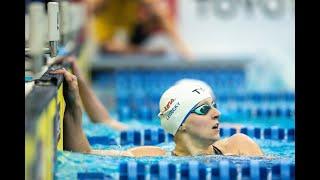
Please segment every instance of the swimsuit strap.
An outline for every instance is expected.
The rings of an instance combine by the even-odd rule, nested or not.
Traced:
[[[218,148],[213,145],[212,146],[214,151],[216,155],[223,155],[222,151],[218,149]]]
[[[176,156],[178,155],[173,152],[175,151],[173,151],[170,153],[174,156]]]

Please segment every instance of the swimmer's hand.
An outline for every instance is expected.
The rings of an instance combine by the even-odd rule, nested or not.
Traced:
[[[76,57],[72,55],[70,56],[64,56],[56,59],[52,64],[62,64],[60,63],[65,62],[70,63],[72,71],[73,72],[75,76],[80,77],[82,77],[81,74],[79,67],[77,65],[76,61]]]
[[[80,105],[80,98],[78,84],[77,77],[69,72],[63,68],[61,69],[49,72],[52,74],[62,74],[64,75],[64,79],[66,83],[63,84],[65,84],[63,90],[64,97],[66,101],[66,105],[72,107],[74,106],[72,105]]]

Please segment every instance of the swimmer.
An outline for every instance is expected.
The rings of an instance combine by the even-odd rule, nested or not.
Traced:
[[[171,154],[178,156],[199,155],[209,155],[213,154],[224,155],[235,155],[258,156],[262,156],[263,153],[258,145],[249,137],[241,133],[237,133],[228,138],[220,139],[220,130],[219,121],[220,113],[217,108],[215,98],[213,98],[208,89],[196,84],[178,84],[171,87],[165,91],[160,100],[160,111],[159,116],[161,121],[161,125],[166,131],[174,136],[175,148]]]
[[[263,153],[258,145],[250,138],[244,134],[238,133],[228,138],[220,139],[219,130],[220,132],[219,121],[220,112],[217,110],[215,101],[207,90],[198,85],[186,84],[179,84],[171,87],[162,94],[160,101],[160,112],[158,116],[160,117],[161,125],[166,131],[174,136],[174,141],[176,145],[171,155],[180,156],[215,155],[234,155],[257,156],[262,156]],[[100,155],[119,156],[141,157],[146,156],[164,156],[167,152],[160,147],[152,146],[140,146],[123,151],[117,150],[97,150],[91,149],[90,145],[82,129],[82,114],[80,106],[80,99],[77,78],[68,71],[62,69],[52,72],[58,74],[63,74],[65,78],[66,82],[64,93],[66,103],[66,107],[64,119],[64,149],[66,150]]]
[[[114,119],[109,115],[108,111],[103,105],[99,99],[96,96],[91,88],[89,87],[76,62],[76,57],[72,56],[68,56],[66,57],[62,57],[58,59],[54,62],[54,64],[58,64],[64,62],[62,61],[67,62],[71,64],[71,69],[75,76],[77,81],[77,86],[79,90],[79,94],[81,101],[81,103],[89,117],[90,121],[94,123],[101,123],[107,125],[107,126],[119,131],[127,130],[128,129],[127,125],[124,124]]]

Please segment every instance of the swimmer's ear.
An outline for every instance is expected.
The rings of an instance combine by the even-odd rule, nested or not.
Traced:
[[[183,124],[179,127],[179,131],[185,132],[186,130],[186,128],[184,124]]]

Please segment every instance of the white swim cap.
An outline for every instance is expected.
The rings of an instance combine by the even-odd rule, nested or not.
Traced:
[[[160,99],[159,106],[160,112],[158,115],[160,119],[162,127],[170,134],[175,135],[177,131],[180,126],[185,120],[189,114],[192,108],[196,105],[201,101],[212,96],[208,91],[208,90],[198,85],[194,84],[177,84],[172,86],[164,92]]]
[[[175,84],[191,84],[198,85],[208,90],[211,95],[213,99],[215,99],[215,95],[212,89],[206,82],[196,79],[192,79],[184,78],[186,79],[182,79],[176,82]]]

